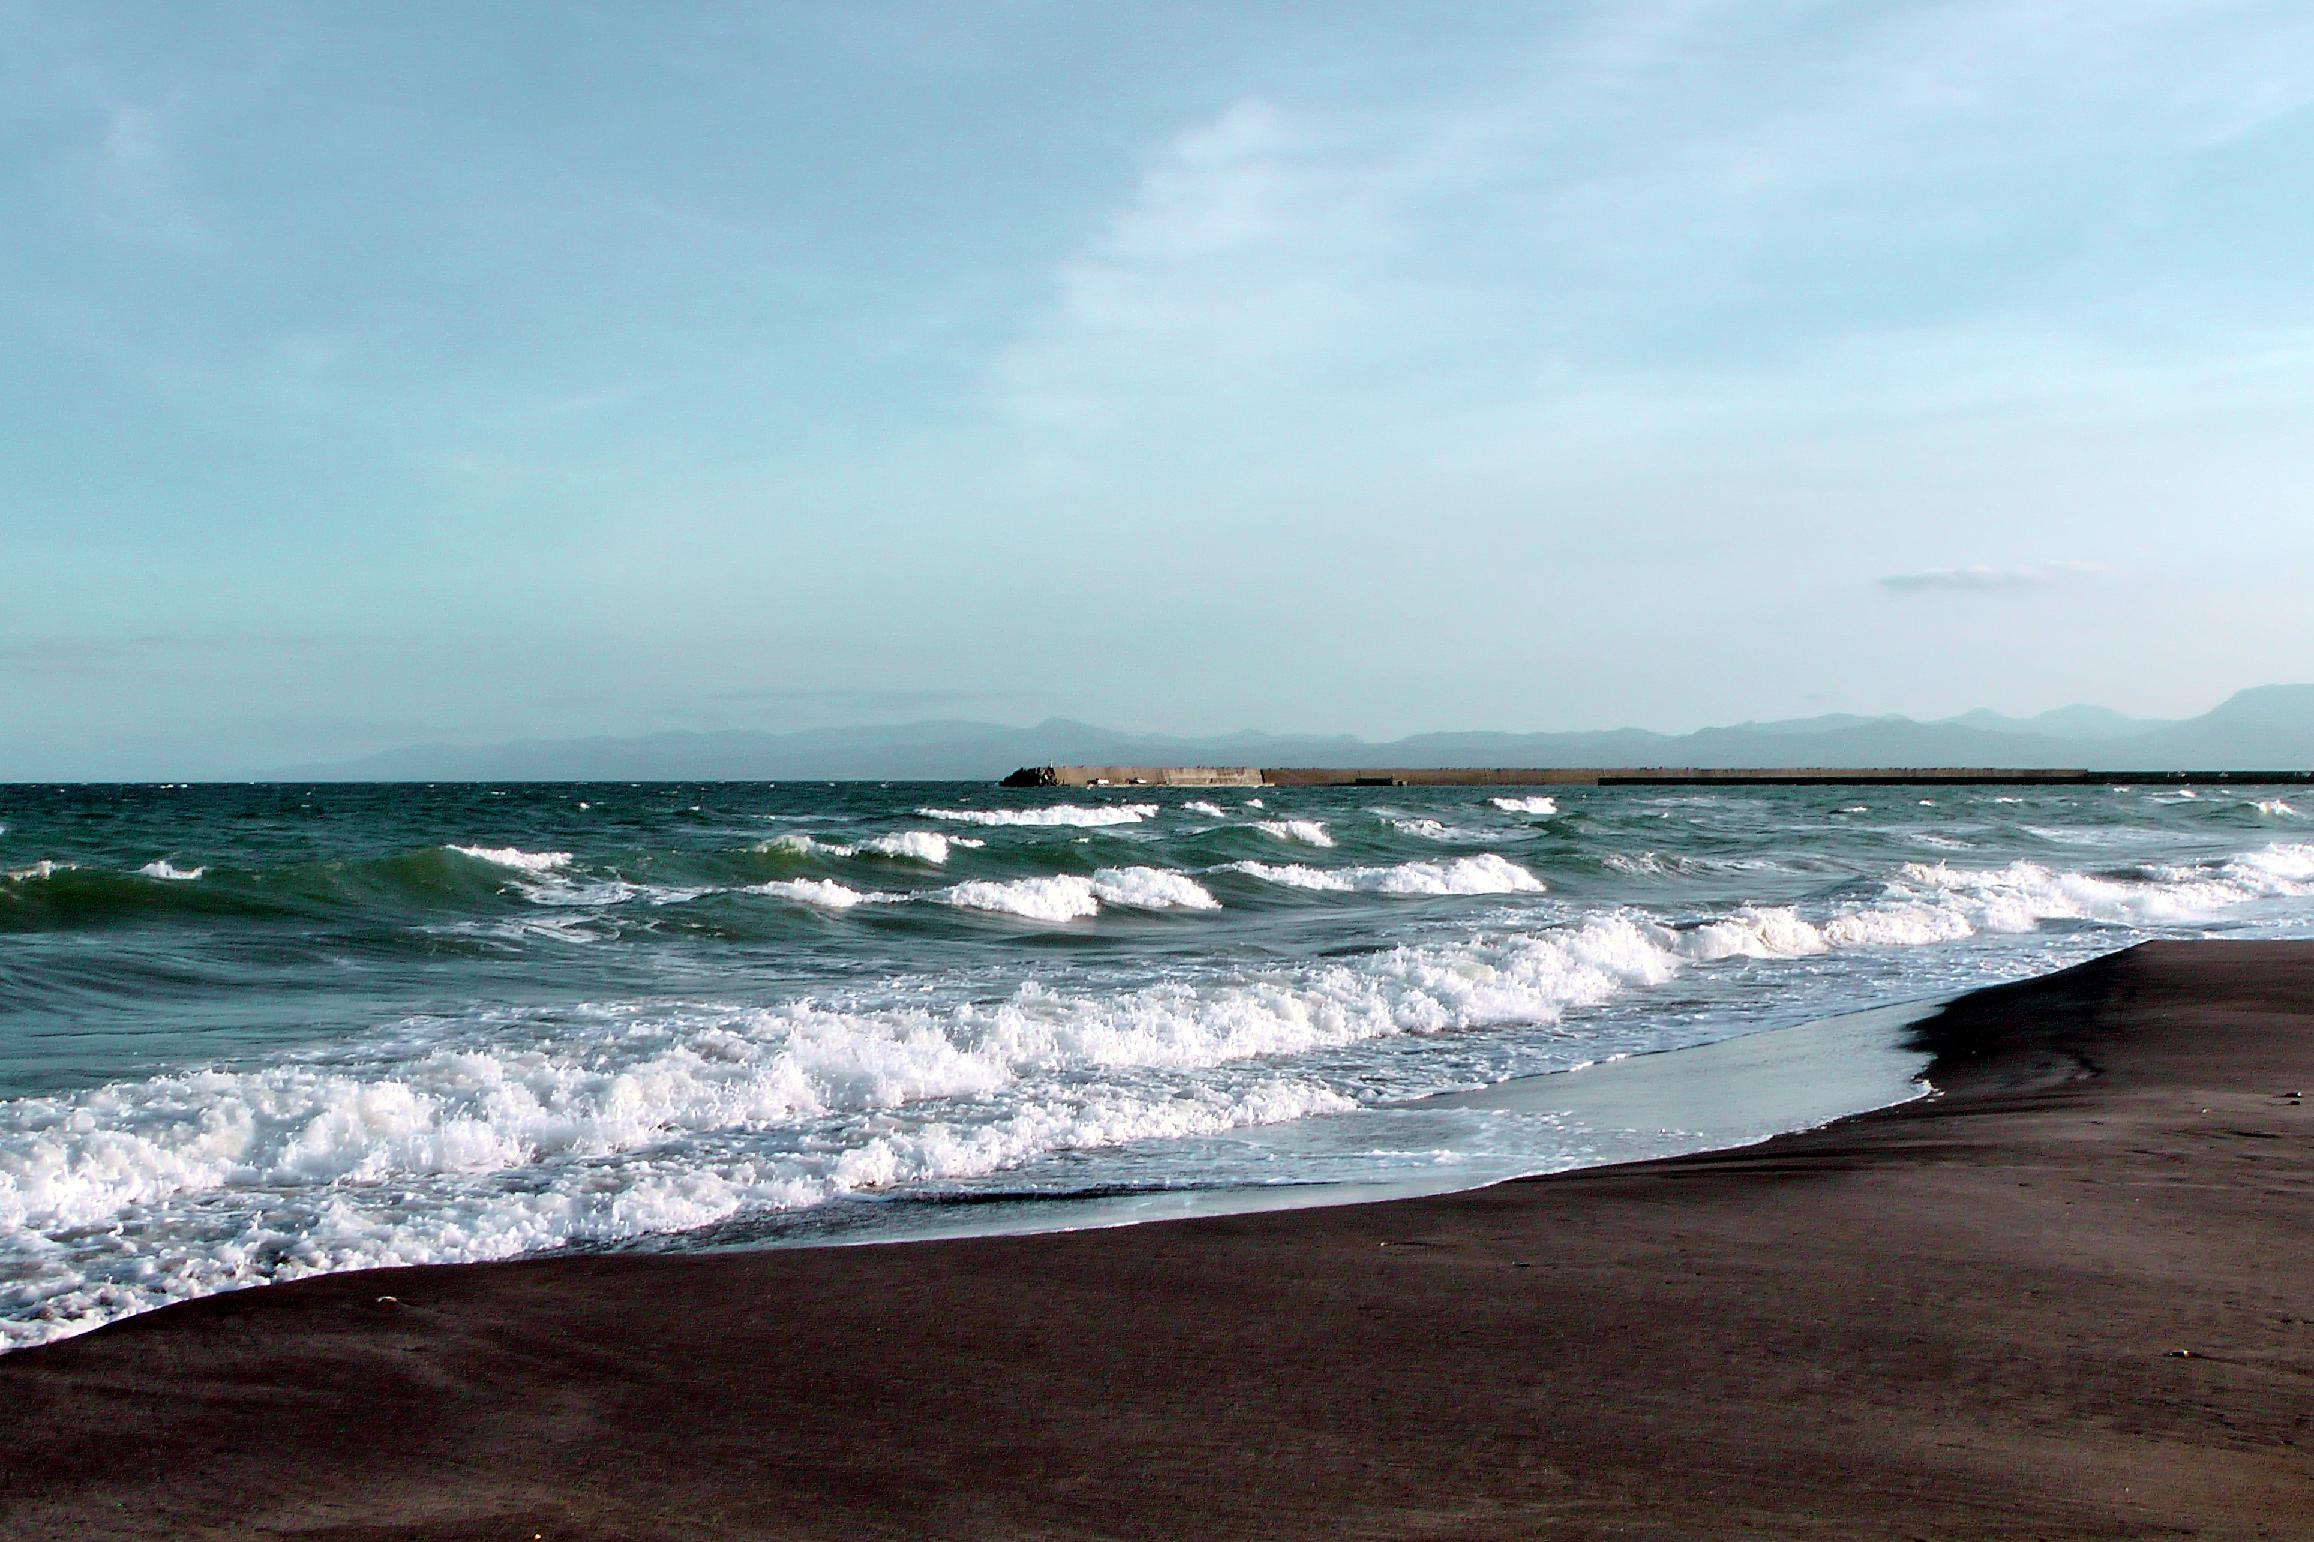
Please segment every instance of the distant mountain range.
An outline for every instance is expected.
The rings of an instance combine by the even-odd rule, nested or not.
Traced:
[[[2314,768],[2314,685],[2274,685],[2242,691],[2203,716],[2182,720],[2135,719],[2101,708],[2076,705],[2021,719],[1981,710],[1937,721],[1843,715],[1739,724],[1675,736],[1633,729],[1566,733],[1436,732],[1380,743],[1344,736],[1281,736],[1247,732],[1212,738],[1133,734],[1059,718],[1027,728],[948,720],[779,734],[738,731],[523,741],[483,745],[424,744],[344,762],[284,768],[278,779],[387,781],[526,780],[994,780],[1020,766],[1050,764],[1205,764],[1267,766],[1650,766],[1725,767],[2052,766],[2113,770],[2281,770]]]

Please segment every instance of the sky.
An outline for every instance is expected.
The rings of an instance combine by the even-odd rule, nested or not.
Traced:
[[[1951,0],[1947,3],[1223,3],[258,4],[0,0],[0,776],[209,776],[427,741],[1060,715],[1166,732],[1686,727],[1823,712],[2033,712],[2080,700],[2156,717],[2195,714],[2239,687],[2314,675],[2314,9],[2283,3]]]

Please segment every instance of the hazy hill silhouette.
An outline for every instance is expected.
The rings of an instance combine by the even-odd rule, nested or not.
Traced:
[[[1138,734],[1057,718],[1029,727],[951,720],[778,734],[738,731],[410,746],[346,762],[285,768],[278,776],[298,780],[993,780],[1022,765],[1064,763],[1391,766],[2062,766],[2102,769],[2303,769],[2314,765],[2314,685],[2273,685],[2242,691],[2205,715],[2180,721],[2135,720],[2099,707],[2070,707],[2020,720],[1982,710],[1939,721],[1841,715],[1733,725],[1673,736],[1636,729],[1553,733],[1458,732],[1425,734],[1379,743],[1348,736],[1291,736],[1251,732],[1197,737]]]

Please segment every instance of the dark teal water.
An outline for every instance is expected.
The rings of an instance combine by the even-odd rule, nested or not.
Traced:
[[[878,1207],[978,1198],[1360,1179],[1459,1157],[1332,1140],[1326,1171],[1300,1171],[1246,1131],[1759,1028],[2040,971],[2150,934],[2303,933],[2314,921],[2314,828],[2279,790],[1574,789],[1531,801],[1481,788],[1015,793],[976,785],[0,788],[0,1342],[33,1342],[180,1296],[319,1269],[581,1246],[690,1245],[877,1224]],[[1537,1127],[1536,1169],[1580,1158]]]

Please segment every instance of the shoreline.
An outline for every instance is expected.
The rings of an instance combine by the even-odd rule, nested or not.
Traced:
[[[2060,974],[1967,995],[1911,1030],[1938,1094],[1734,1149],[1556,1174],[1430,1197],[1010,1237],[704,1254],[617,1254],[333,1275],[200,1299],[0,1358],[0,1530],[12,1535],[641,1536],[1938,1536],[2286,1535],[2314,1499],[2314,1118],[2291,1092],[2314,1093],[2314,942],[2150,943]]]
[[[1484,1086],[1230,1131],[1218,1138],[1273,1150],[1305,1167],[1318,1167],[1338,1151],[1370,1153],[1374,1143],[1460,1151],[1459,1160],[1393,1177],[1318,1178],[1266,1185],[1159,1188],[1088,1194],[1005,1191],[833,1202],[816,1212],[783,1213],[779,1229],[752,1233],[745,1224],[703,1228],[698,1247],[627,1246],[611,1252],[655,1256],[777,1248],[850,1247],[1042,1234],[1445,1196],[1513,1181],[1745,1147],[1934,1094],[1923,1080],[1931,1057],[1909,1047],[1912,1027],[1954,998],[1939,997],[1855,1011],[1668,1049],[1642,1051]],[[1517,1138],[1516,1122],[1538,1118],[1580,1132],[1591,1144],[1583,1156],[1553,1162]],[[1490,1145],[1471,1121],[1493,1117],[1515,1126]]]

